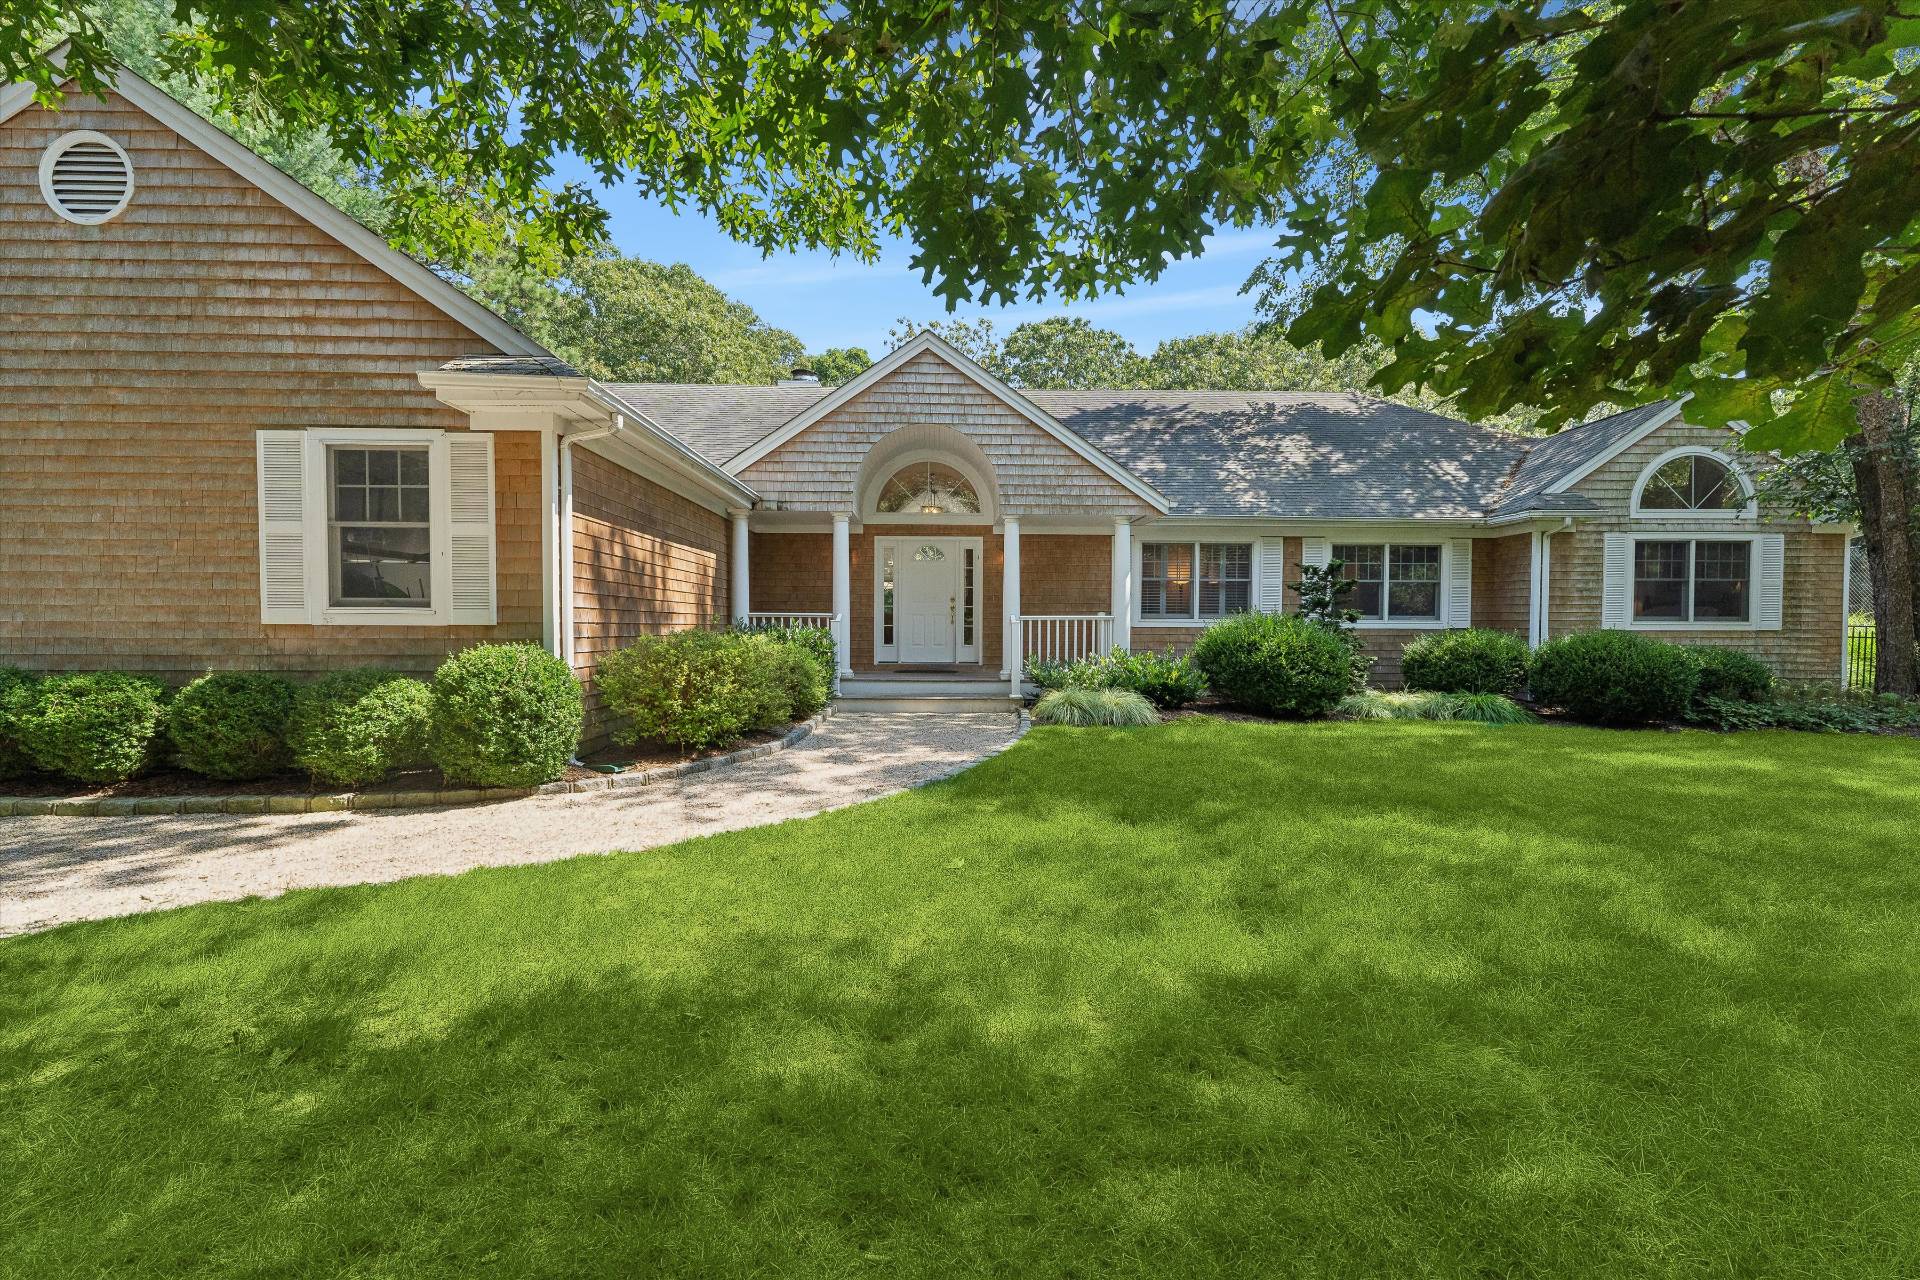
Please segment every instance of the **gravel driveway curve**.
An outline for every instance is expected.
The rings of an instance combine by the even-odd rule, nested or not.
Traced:
[[[0,818],[0,936],[34,931],[76,920],[116,916],[201,902],[275,895],[302,887],[371,883],[492,866],[543,862],[583,854],[645,849],[689,837],[783,821],[872,799],[955,771],[1006,746],[1017,734],[1013,714],[838,714],[786,751],[672,782],[620,791],[534,798],[472,807],[278,815],[208,815]]]

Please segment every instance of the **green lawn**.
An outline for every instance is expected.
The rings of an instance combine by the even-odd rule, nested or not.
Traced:
[[[1920,740],[1397,724],[1279,726],[1190,719],[1137,732],[1047,730],[954,782],[822,818],[630,855],[176,911],[0,943],[0,1275],[326,1276],[838,1275],[1913,1276],[1920,1257]]]

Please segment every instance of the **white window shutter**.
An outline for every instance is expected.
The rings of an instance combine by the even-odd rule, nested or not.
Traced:
[[[1262,613],[1283,613],[1287,574],[1284,557],[1284,537],[1264,536],[1259,539],[1260,574],[1258,608]]]
[[[496,622],[493,438],[488,433],[458,432],[443,437],[448,454],[449,502],[448,554],[450,569],[449,622],[458,625],[490,625]]]
[[[1330,540],[1325,538],[1309,538],[1303,539],[1303,548],[1302,561],[1304,566],[1323,568],[1329,564],[1332,558]]]
[[[1472,626],[1472,607],[1473,539],[1451,539],[1448,552],[1447,625],[1452,628],[1466,628]]]
[[[1783,623],[1784,568],[1784,534],[1765,534],[1756,539],[1754,549],[1754,570],[1755,584],[1753,626],[1760,630],[1781,630]]]
[[[1633,536],[1625,533],[1606,533],[1604,541],[1604,557],[1601,620],[1603,628],[1619,629],[1630,625],[1633,582]]]
[[[307,446],[305,432],[296,430],[256,431],[259,532],[261,622],[269,624],[304,624],[310,621],[308,609],[307,480]]]

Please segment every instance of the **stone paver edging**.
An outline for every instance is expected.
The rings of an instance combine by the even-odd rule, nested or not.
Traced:
[[[307,795],[251,794],[83,798],[0,796],[0,816],[155,816],[189,814],[288,814],[474,805],[522,799],[532,796],[590,793],[644,786],[763,758],[803,741],[828,718],[831,708],[797,725],[775,741],[709,757],[614,775],[571,781],[559,781],[526,788],[488,788],[362,793],[351,792]]]

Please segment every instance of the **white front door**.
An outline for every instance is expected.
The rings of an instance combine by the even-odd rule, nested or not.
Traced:
[[[949,663],[956,660],[956,624],[959,604],[960,556],[952,540],[930,539],[912,541],[902,540],[899,544],[895,569],[897,577],[895,606],[899,663]]]

